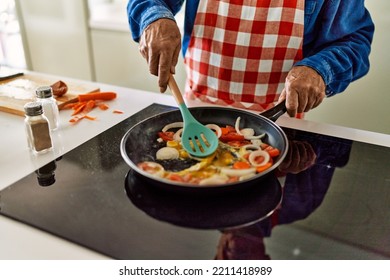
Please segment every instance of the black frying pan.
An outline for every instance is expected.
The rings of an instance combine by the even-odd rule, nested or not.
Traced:
[[[288,149],[288,141],[284,132],[274,121],[286,111],[284,101],[273,108],[259,115],[249,112],[237,109],[218,107],[194,107],[189,109],[197,120],[204,124],[214,123],[223,126],[227,124],[234,126],[237,117],[241,117],[240,126],[253,128],[256,134],[267,133],[263,141],[279,149],[281,154],[275,159],[272,167],[261,173],[257,174],[249,179],[237,182],[221,185],[201,186],[172,181],[165,179],[153,176],[137,167],[137,164],[144,161],[155,161],[155,156],[156,152],[160,147],[156,146],[157,133],[166,125],[170,123],[182,121],[181,112],[177,110],[161,113],[146,119],[140,122],[129,129],[123,137],[121,143],[121,153],[124,160],[138,175],[151,184],[160,188],[172,191],[199,193],[208,193],[241,189],[253,185],[253,181],[258,180],[272,172],[278,167],[285,157]]]
[[[271,215],[280,204],[282,199],[282,187],[276,176],[271,175],[264,177],[258,185],[253,181],[254,186],[238,195],[234,192],[223,194],[223,199],[215,199],[215,196],[204,195],[194,199],[193,195],[186,195],[179,193],[168,192],[146,185],[134,174],[134,170],[130,170],[126,176],[125,187],[126,193],[133,204],[148,215],[158,220],[184,227],[203,229],[229,229],[238,228],[251,225],[260,221]]]

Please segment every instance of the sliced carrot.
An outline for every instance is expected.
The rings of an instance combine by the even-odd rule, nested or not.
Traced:
[[[78,104],[78,102],[76,103],[72,102],[74,103],[69,103],[64,105],[62,108],[63,109],[73,109],[73,107],[77,104]]]
[[[98,106],[101,110],[105,110],[109,109],[109,106],[105,103],[99,103]]]
[[[78,97],[79,102],[93,100],[111,100],[116,98],[117,94],[114,92],[98,92],[94,93],[84,94],[79,94]]]
[[[76,105],[74,106],[72,116],[76,115],[82,112],[85,107],[86,107],[86,103],[81,103],[83,104]]]
[[[98,118],[90,116],[89,115],[85,115],[84,118],[91,120],[95,120]]]
[[[268,152],[271,157],[276,157],[280,155],[280,151],[276,148],[273,148],[265,151]]]
[[[267,152],[268,152],[271,157],[276,157],[280,155],[280,153],[279,149],[276,148],[270,145],[265,146],[267,147],[264,146],[264,148],[262,147],[263,150]]]
[[[86,104],[86,106],[85,106],[83,111],[82,112],[82,113],[86,113],[85,114],[91,111],[95,106],[95,101],[93,100],[89,100]]]
[[[97,93],[83,94],[79,95],[78,102],[74,102],[70,104],[67,104],[69,108],[73,109],[72,117],[68,122],[75,123],[85,118],[91,120],[96,120],[96,117],[92,117],[87,114],[92,111],[96,106],[103,110],[107,110],[109,107],[108,105],[102,102],[102,100],[108,100],[112,99],[116,97],[116,93],[112,92],[101,92]],[[123,112],[119,110],[114,110],[114,113],[122,114]]]
[[[114,112],[113,113],[119,114],[123,114],[124,112],[120,110],[116,109],[112,111]]]
[[[95,101],[93,100],[89,100],[83,107],[82,111],[77,114],[75,114],[72,116],[74,117],[69,120],[71,123],[75,123],[79,121],[84,118],[91,119],[93,118],[86,115],[95,107]]]
[[[258,173],[259,173],[264,171],[270,168],[273,164],[272,162],[269,162],[264,165],[256,167],[257,174]]]
[[[234,169],[247,169],[251,167],[251,166],[248,162],[242,161],[238,161],[234,163],[233,166]]]
[[[80,114],[73,116],[69,121],[69,122],[74,123],[78,122],[79,121],[85,117],[85,115]]]
[[[231,183],[238,182],[240,177],[238,176],[232,176],[234,177],[230,177],[227,182],[227,183]]]
[[[184,181],[182,177],[180,175],[173,173],[172,173],[168,175],[168,179],[174,181],[182,182]]]

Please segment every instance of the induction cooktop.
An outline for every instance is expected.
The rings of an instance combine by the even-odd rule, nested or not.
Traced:
[[[120,153],[120,141],[128,129],[147,117],[177,108],[153,104],[25,177],[0,192],[0,214],[22,222],[96,251],[115,259],[164,259],[265,258],[292,259],[296,258],[329,259],[361,258],[366,259],[390,259],[390,208],[390,191],[388,169],[390,158],[390,149],[340,138],[291,129],[283,128],[289,139],[290,148],[287,157],[278,170],[254,187],[241,192],[205,197],[197,197],[167,192],[154,188],[137,176],[123,160]],[[311,250],[310,254],[294,255],[287,248],[295,246],[301,241]],[[289,236],[291,242],[277,241],[280,234]],[[313,240],[317,240],[317,250],[313,248]],[[347,253],[352,249],[359,254]],[[297,235],[295,241],[291,239],[293,234]],[[317,239],[307,238],[314,235]]]

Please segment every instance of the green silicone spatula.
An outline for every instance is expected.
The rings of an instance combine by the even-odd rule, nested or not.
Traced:
[[[214,131],[207,127],[203,125],[195,119],[188,109],[184,101],[181,93],[172,74],[169,80],[168,85],[178,105],[184,122],[182,135],[181,139],[183,148],[190,154],[197,157],[205,157],[210,155],[214,153],[218,146],[218,138]]]

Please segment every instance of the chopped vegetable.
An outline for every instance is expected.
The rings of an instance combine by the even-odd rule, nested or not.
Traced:
[[[170,131],[165,132],[161,131],[162,132],[158,132],[158,135],[162,140],[167,141],[171,141],[173,140],[174,132],[168,132]]]
[[[256,172],[259,173],[260,173],[270,168],[273,164],[272,162],[269,162],[261,166],[256,167]]]
[[[220,138],[222,134],[222,130],[221,129],[218,125],[214,124],[208,124],[205,126],[209,128],[214,131],[215,131],[216,134],[218,138]]]
[[[60,80],[51,85],[52,90],[54,95],[57,97],[59,97],[67,93],[68,89],[68,87],[65,82],[64,82]]]
[[[99,92],[97,93],[82,94],[78,95],[78,101],[64,105],[63,109],[73,109],[72,118],[68,121],[74,124],[85,118],[91,120],[96,120],[96,117],[94,117],[87,115],[90,112],[96,107],[102,110],[106,110],[110,107],[105,103],[101,100],[110,100],[116,98],[116,93],[112,92]],[[113,110],[114,113],[121,114],[124,112],[120,110]]]
[[[76,115],[82,112],[86,105],[86,102],[81,102],[83,103],[80,103],[74,106],[72,116]]]
[[[86,115],[95,107],[95,102],[94,100],[90,100],[85,104],[86,105],[82,107],[82,111],[72,116],[74,117],[70,119],[71,124],[72,123],[75,123],[79,121],[84,118],[91,119],[89,120],[93,120],[97,119]]]
[[[236,141],[243,141],[245,140],[244,136],[239,134],[235,132],[230,132],[226,134],[222,134],[220,138],[219,139],[223,142]]]
[[[251,166],[248,162],[244,161],[238,161],[234,163],[233,166],[234,169],[247,169],[251,167]]]
[[[165,132],[173,128],[182,128],[183,126],[183,122],[173,122],[175,123],[171,123],[163,127],[162,131]]]
[[[109,109],[109,106],[105,103],[99,103],[98,106],[101,110],[105,110]]]
[[[154,162],[150,162],[146,161],[146,162],[139,163],[138,166],[140,169],[150,174],[156,175],[157,176],[162,177],[164,173],[164,168],[159,164]]]
[[[116,98],[117,94],[114,92],[95,92],[97,93],[79,94],[78,97],[78,101],[80,102],[92,100],[111,100]]]
[[[215,153],[205,158],[197,158],[186,153],[181,144],[181,133],[183,129],[183,122],[177,122],[171,123],[163,127],[162,131],[158,131],[158,142],[165,143],[164,147],[159,149],[156,154],[156,160],[171,161],[167,166],[175,166],[175,161],[186,160],[194,160],[194,164],[182,170],[177,171],[166,170],[161,166],[162,170],[159,169],[161,177],[176,182],[193,184],[202,186],[205,185],[216,185],[232,183],[249,179],[257,174],[262,173],[273,166],[273,159],[279,156],[280,152],[277,148],[265,143],[260,139],[266,134],[255,135],[255,130],[251,128],[246,128],[239,130],[239,120],[235,122],[235,127],[228,125],[221,127],[215,124],[208,125],[219,137],[219,146]],[[152,173],[156,172],[155,168],[151,168]],[[147,172],[148,166],[142,169]]]
[[[262,166],[268,163],[270,159],[270,155],[266,152],[262,150],[257,150],[252,152],[251,152],[248,159],[250,163],[254,166],[259,167],[257,166]]]
[[[259,139],[264,137],[265,135],[265,133],[255,136],[255,132],[253,128],[246,128],[240,129],[240,122],[241,118],[239,116],[236,120],[235,124],[235,128],[236,132],[240,135],[243,135],[245,139],[250,140],[255,139]]]
[[[178,159],[179,157],[179,151],[176,149],[172,147],[164,147],[160,149],[159,149],[156,154],[156,159],[161,160],[165,160]]]

